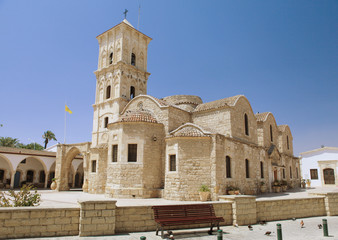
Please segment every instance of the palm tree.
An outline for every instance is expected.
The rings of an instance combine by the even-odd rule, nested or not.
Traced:
[[[54,140],[57,141],[56,137],[55,139],[55,134],[49,130],[47,130],[42,136],[43,139],[45,139],[44,141],[45,145],[44,147],[46,150],[47,145],[50,140]]]
[[[16,147],[16,146],[19,142],[20,141],[16,138],[6,137],[0,137],[0,146],[9,147]]]

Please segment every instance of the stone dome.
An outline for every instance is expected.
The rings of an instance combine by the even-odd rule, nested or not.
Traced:
[[[144,111],[127,111],[121,118],[120,122],[145,122],[154,123],[158,123],[156,119],[154,118],[150,112]]]
[[[203,103],[202,99],[198,96],[192,95],[172,95],[174,96],[170,96],[163,98],[163,100],[172,105],[174,105],[178,106],[183,109],[187,111],[193,111],[196,107],[198,105]]]

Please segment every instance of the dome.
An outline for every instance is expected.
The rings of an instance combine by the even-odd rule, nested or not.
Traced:
[[[152,116],[150,112],[142,111],[127,111],[121,118],[120,122],[142,122],[157,123],[157,120]]]

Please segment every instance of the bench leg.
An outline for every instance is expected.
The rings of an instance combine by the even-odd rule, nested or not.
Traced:
[[[211,223],[210,230],[208,232],[209,235],[212,235],[214,225],[215,224]]]
[[[161,238],[164,239],[164,234],[163,227],[161,227]]]
[[[158,223],[156,226],[156,237],[158,235],[159,227]]]

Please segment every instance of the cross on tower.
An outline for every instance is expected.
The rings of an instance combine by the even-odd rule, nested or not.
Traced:
[[[126,8],[125,11],[122,13],[125,15],[124,19],[126,19],[127,14],[128,10]]]

